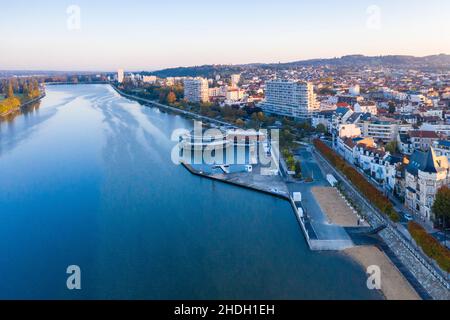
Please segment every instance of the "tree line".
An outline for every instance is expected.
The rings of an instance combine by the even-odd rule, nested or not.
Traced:
[[[0,97],[0,116],[10,112],[15,109],[19,108],[22,104],[26,102],[39,97],[40,95],[39,83],[37,79],[31,78],[13,78],[9,79],[5,79],[0,82],[0,92],[3,94]]]

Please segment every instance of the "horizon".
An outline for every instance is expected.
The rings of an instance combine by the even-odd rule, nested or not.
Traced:
[[[307,59],[297,59],[289,61],[263,62],[236,63],[232,64],[218,63],[213,64],[185,65],[175,65],[164,68],[158,69],[127,69],[123,69],[125,73],[126,72],[155,72],[163,70],[173,69],[180,68],[192,68],[206,66],[243,66],[255,64],[268,65],[282,63],[280,64],[289,63],[302,62],[306,61],[315,60],[323,60],[340,59],[344,57],[351,56],[378,57],[401,56],[406,57],[423,58],[433,56],[438,56],[443,55],[450,56],[450,53],[438,53],[420,56],[416,55],[406,54],[399,54],[377,55],[368,55],[355,53],[353,54],[346,54],[341,56],[327,57],[319,57]],[[116,73],[118,69],[122,69],[119,65],[116,69],[106,70],[67,70],[33,69],[0,69],[0,72],[44,72],[67,73],[75,73],[79,72],[94,73]]]
[[[91,71],[106,72],[122,68],[128,71],[152,71],[183,66],[216,65],[235,65],[259,63],[274,63],[340,57],[352,52],[369,56],[403,55],[424,56],[450,52],[449,34],[450,22],[445,16],[450,10],[449,1],[431,0],[425,4],[418,0],[409,1],[401,0],[394,2],[385,0],[373,1],[348,0],[345,5],[328,0],[313,4],[300,1],[284,0],[275,3],[267,1],[250,1],[243,3],[232,0],[223,5],[200,0],[193,3],[186,3],[178,0],[168,3],[131,1],[125,7],[116,2],[99,1],[92,3],[85,0],[56,2],[48,0],[37,3],[26,3],[27,10],[23,10],[24,3],[20,0],[3,6],[0,15],[0,27],[8,31],[1,34],[0,39],[6,49],[0,58],[0,69],[5,70]]]

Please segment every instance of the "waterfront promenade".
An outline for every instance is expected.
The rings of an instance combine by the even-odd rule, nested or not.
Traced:
[[[387,228],[379,233],[379,235],[391,252],[405,270],[410,279],[415,279],[425,290],[431,298],[441,300],[446,300],[450,299],[450,286],[448,280],[448,276],[444,274],[438,266],[420,251],[420,249],[400,232],[397,225],[386,218],[366,200],[352,184],[339,172],[317,151],[312,149],[315,160],[325,172],[333,174],[342,184],[344,188],[349,195],[360,204],[371,226],[387,224]]]
[[[229,175],[211,175],[198,171],[191,167],[185,166],[191,173],[215,180],[259,191],[288,199],[291,203],[311,250],[343,250],[356,246],[346,228],[330,223],[326,215],[322,210],[311,191],[315,187],[329,186],[325,178],[326,173],[333,173],[340,180],[346,181],[340,174],[331,168],[329,164],[315,152],[312,147],[305,147],[297,155],[302,163],[302,175],[313,178],[313,182],[309,183],[296,181],[288,175],[282,161],[280,167],[281,181],[287,188],[278,187],[276,191],[270,186],[274,181],[259,180],[239,174]],[[390,224],[388,230],[382,232],[381,237],[389,249],[391,259],[398,259],[397,264],[407,278],[414,282],[416,278],[415,288],[424,288],[426,293],[421,296],[428,296],[434,299],[449,299],[448,284],[445,279],[426,258],[417,251],[413,244],[406,242]],[[118,93],[128,98],[183,114],[189,117],[208,121],[227,126],[232,126],[228,123],[201,116],[187,111],[181,110],[152,101],[124,94],[115,88]],[[307,215],[307,220],[302,220],[299,216],[292,198],[294,192],[302,192],[302,203]],[[375,228],[387,222],[376,212],[368,216],[368,222]],[[352,186],[348,186],[357,198],[362,197]],[[365,210],[375,210],[366,200],[362,199],[366,204]],[[311,234],[308,230],[312,230],[313,238]]]

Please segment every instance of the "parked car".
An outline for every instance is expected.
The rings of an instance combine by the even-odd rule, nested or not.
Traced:
[[[412,215],[407,213],[405,214],[404,215],[405,220],[409,221],[413,221],[414,219]]]

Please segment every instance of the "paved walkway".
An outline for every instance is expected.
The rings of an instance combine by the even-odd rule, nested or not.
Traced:
[[[302,173],[304,177],[313,177],[314,181],[310,183],[300,182],[288,183],[288,188],[290,193],[297,192],[302,192],[302,203],[310,219],[311,224],[319,240],[343,240],[350,241],[351,239],[344,227],[336,225],[330,224],[327,216],[322,210],[311,190],[312,188],[320,186],[329,186],[329,184],[323,175],[321,170],[313,158],[311,152],[306,148],[301,148],[294,156],[301,161],[302,167]]]

